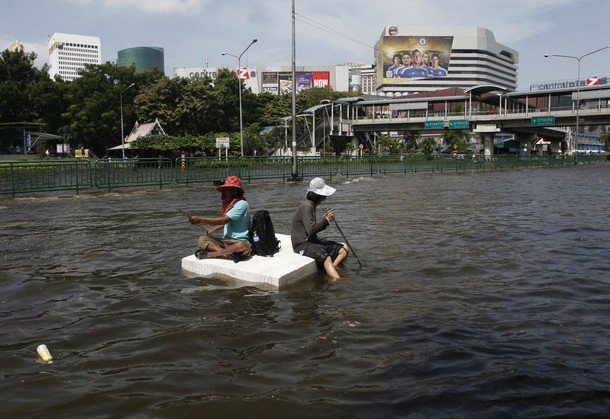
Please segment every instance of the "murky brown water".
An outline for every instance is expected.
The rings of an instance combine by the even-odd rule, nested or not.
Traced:
[[[3,417],[308,417],[323,418],[442,417],[600,417],[610,411],[610,322],[608,316],[610,275],[609,166],[603,165],[462,174],[414,174],[329,180],[339,191],[326,203],[336,209],[337,221],[365,266],[349,261],[349,279],[328,284],[320,277],[277,291],[215,279],[194,278],[181,272],[180,259],[193,251],[198,233],[177,210],[211,214],[218,209],[218,193],[210,187],[91,196],[5,200],[0,202],[0,362]],[[253,209],[269,208],[278,232],[287,232],[294,207],[303,198],[306,184],[247,184],[247,197]],[[48,366],[36,362],[36,348],[41,342],[46,343],[56,360]],[[339,232],[330,228],[325,237],[340,239]]]

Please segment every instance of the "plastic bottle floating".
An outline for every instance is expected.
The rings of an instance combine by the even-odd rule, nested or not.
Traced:
[[[37,352],[39,356],[41,362],[46,363],[51,363],[53,362],[53,358],[48,349],[46,345],[42,344],[37,347]]]

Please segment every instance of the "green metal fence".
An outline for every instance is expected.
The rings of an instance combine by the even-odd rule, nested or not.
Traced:
[[[85,160],[76,160],[64,161],[47,160],[41,161],[0,162],[0,195],[9,195],[14,198],[18,194],[25,194],[37,192],[72,190],[78,192],[84,189],[90,189],[92,185],[91,168],[90,162]]]
[[[230,175],[237,175],[247,182],[257,179],[279,179],[286,180],[292,178],[292,159],[288,157],[231,157],[227,158],[209,157],[180,157],[174,160],[163,158],[114,159],[84,159],[0,162],[0,196],[15,196],[42,192],[61,191],[104,190],[112,190],[135,187],[156,187],[161,188],[173,185],[186,185],[206,183],[222,180]],[[551,167],[577,164],[590,164],[608,161],[606,155],[590,155],[564,156],[544,155],[540,156],[498,155],[489,158],[479,155],[461,156],[406,154],[395,156],[333,157],[298,157],[297,164],[299,178],[309,178],[319,176],[329,179],[336,176],[372,176],[379,174],[433,172],[457,172],[512,169],[516,168]]]
[[[175,160],[175,183],[187,185],[197,183],[211,182],[219,179],[223,179],[232,174],[240,173],[240,159],[231,157],[227,158],[197,157],[180,157]]]
[[[140,186],[159,186],[159,188],[173,183],[173,167],[171,159],[161,158],[139,158],[137,159],[105,159],[93,160],[95,187],[101,189],[105,189],[109,190],[120,188]]]

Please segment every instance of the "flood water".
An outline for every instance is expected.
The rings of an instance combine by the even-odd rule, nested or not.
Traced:
[[[181,272],[181,258],[194,252],[198,233],[178,211],[217,215],[220,195],[211,186],[54,198],[41,196],[0,201],[0,390],[3,418],[113,417],[348,418],[604,417],[610,409],[610,226],[609,164],[458,174],[429,173],[353,178],[338,177],[327,181],[339,190],[322,206],[335,208],[338,224],[363,263],[361,269],[352,256],[347,267],[348,279],[328,283],[322,274],[278,291],[218,278],[200,278]],[[292,213],[305,194],[306,183],[254,183],[244,185],[252,210],[269,208],[277,231],[288,233]],[[55,359],[52,364],[37,363],[36,346],[44,342]],[[322,236],[342,239],[333,225]]]

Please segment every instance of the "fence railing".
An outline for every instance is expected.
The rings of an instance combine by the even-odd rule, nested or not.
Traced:
[[[174,160],[166,158],[46,160],[38,161],[10,161],[0,163],[0,195],[15,197],[34,193],[60,191],[103,190],[108,191],[133,187],[167,187],[173,185],[187,185],[219,181],[234,173],[247,182],[258,179],[279,179],[286,180],[292,178],[292,161],[290,157],[231,157],[227,158],[209,157],[180,157]],[[299,157],[297,161],[298,176],[302,178],[319,176],[329,178],[337,176],[373,176],[377,174],[433,172],[455,172],[497,170],[505,170],[524,167],[551,167],[578,164],[588,164],[607,161],[606,155],[589,155],[567,156],[543,155],[539,156],[499,155],[488,158],[478,155],[465,155],[457,156],[412,154],[393,156],[335,157]]]

